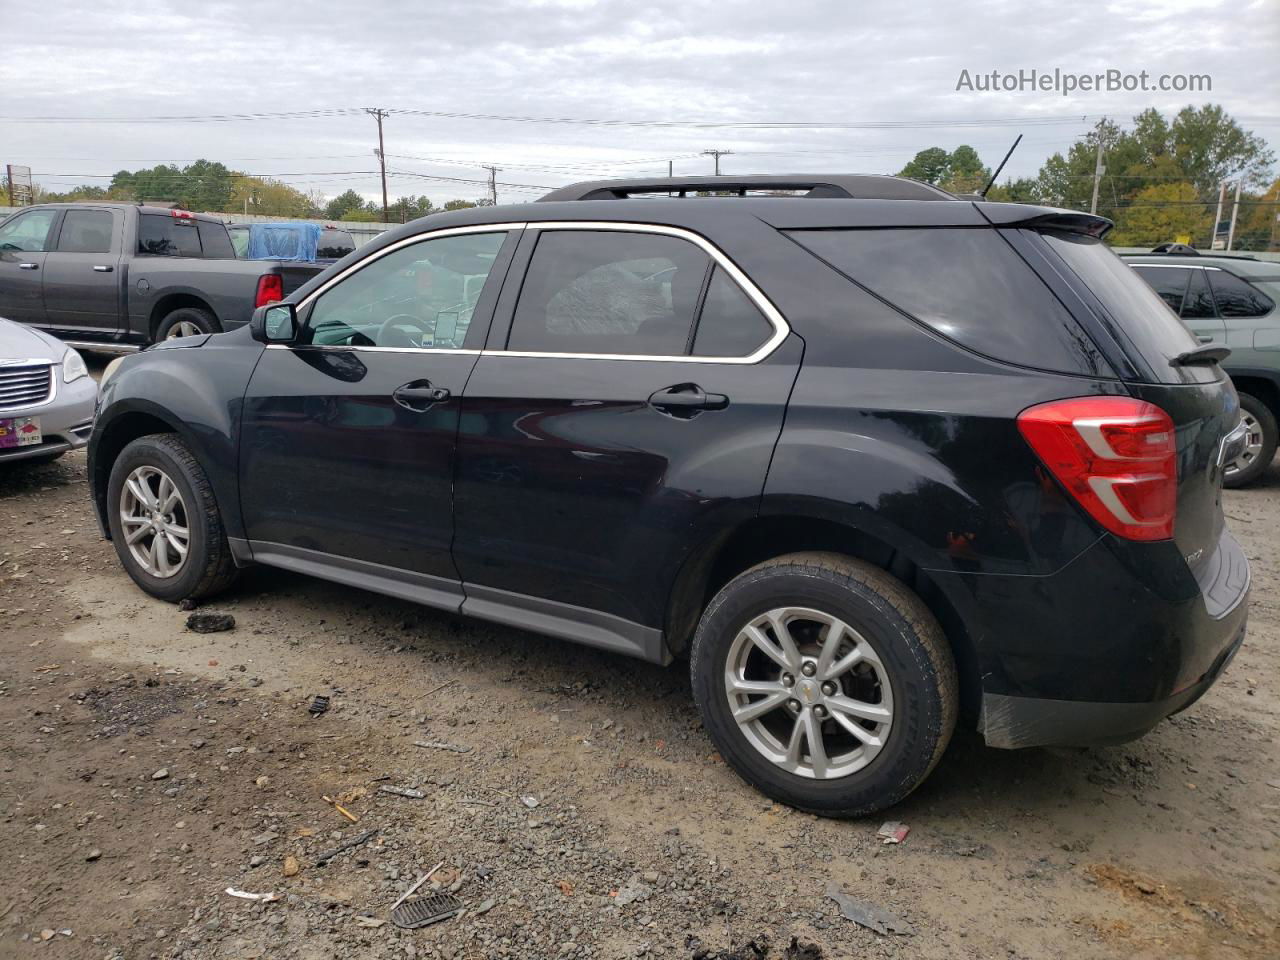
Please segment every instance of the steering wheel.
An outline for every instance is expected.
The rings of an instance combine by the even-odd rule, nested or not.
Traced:
[[[428,330],[421,319],[410,314],[396,314],[389,317],[380,325],[376,339],[377,346],[390,346],[421,347],[428,334]],[[413,332],[419,336],[415,342]]]

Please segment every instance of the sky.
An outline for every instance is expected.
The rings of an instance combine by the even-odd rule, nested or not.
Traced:
[[[1111,3],[1011,0],[949,2],[628,0],[323,0],[281,5],[244,1],[4,3],[0,28],[0,163],[25,163],[48,190],[108,181],[114,171],[205,158],[331,196],[349,189],[379,200],[375,122],[361,107],[392,110],[384,124],[390,195],[427,194],[434,202],[485,195],[483,164],[497,164],[500,203],[534,199],[550,187],[600,177],[665,175],[669,159],[678,175],[713,171],[707,149],[731,150],[720,160],[723,173],[895,172],[920,148],[969,144],[994,168],[1019,132],[1025,137],[1004,175],[1033,175],[1047,156],[1066,148],[1105,115],[1123,122],[1150,106],[1170,114],[1188,104],[1219,103],[1280,152],[1280,0],[1127,0]],[[1056,69],[1072,73],[1209,74],[1209,93],[1131,91],[956,90],[962,76]]]

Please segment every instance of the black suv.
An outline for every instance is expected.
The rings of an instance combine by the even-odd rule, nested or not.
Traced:
[[[558,190],[540,203],[435,214],[382,236],[233,333],[168,342],[118,362],[105,379],[89,456],[96,510],[127,571],[146,592],[172,602],[225,589],[240,567],[258,562],[655,661],[689,658],[694,694],[713,742],[738,773],[772,797],[823,815],[860,815],[899,801],[929,774],[962,716],[994,747],[1119,741],[1137,736],[1204,693],[1243,641],[1250,575],[1245,555],[1223,525],[1222,472],[1244,443],[1236,394],[1218,365],[1223,349],[1198,344],[1139,277],[1101,243],[1108,221],[1062,210],[966,200],[899,178],[837,176],[596,182]]]

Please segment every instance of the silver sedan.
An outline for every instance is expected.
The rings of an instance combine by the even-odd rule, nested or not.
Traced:
[[[79,353],[53,336],[0,317],[0,465],[12,461],[47,462],[87,443],[92,427],[98,388]]]

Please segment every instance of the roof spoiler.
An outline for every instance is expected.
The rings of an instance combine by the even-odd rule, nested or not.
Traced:
[[[996,226],[1015,226],[1038,230],[1054,230],[1102,239],[1114,226],[1114,222],[1106,218],[1087,213],[1032,207],[1029,217],[1027,208],[1019,204],[1007,203],[975,203],[987,220]]]

